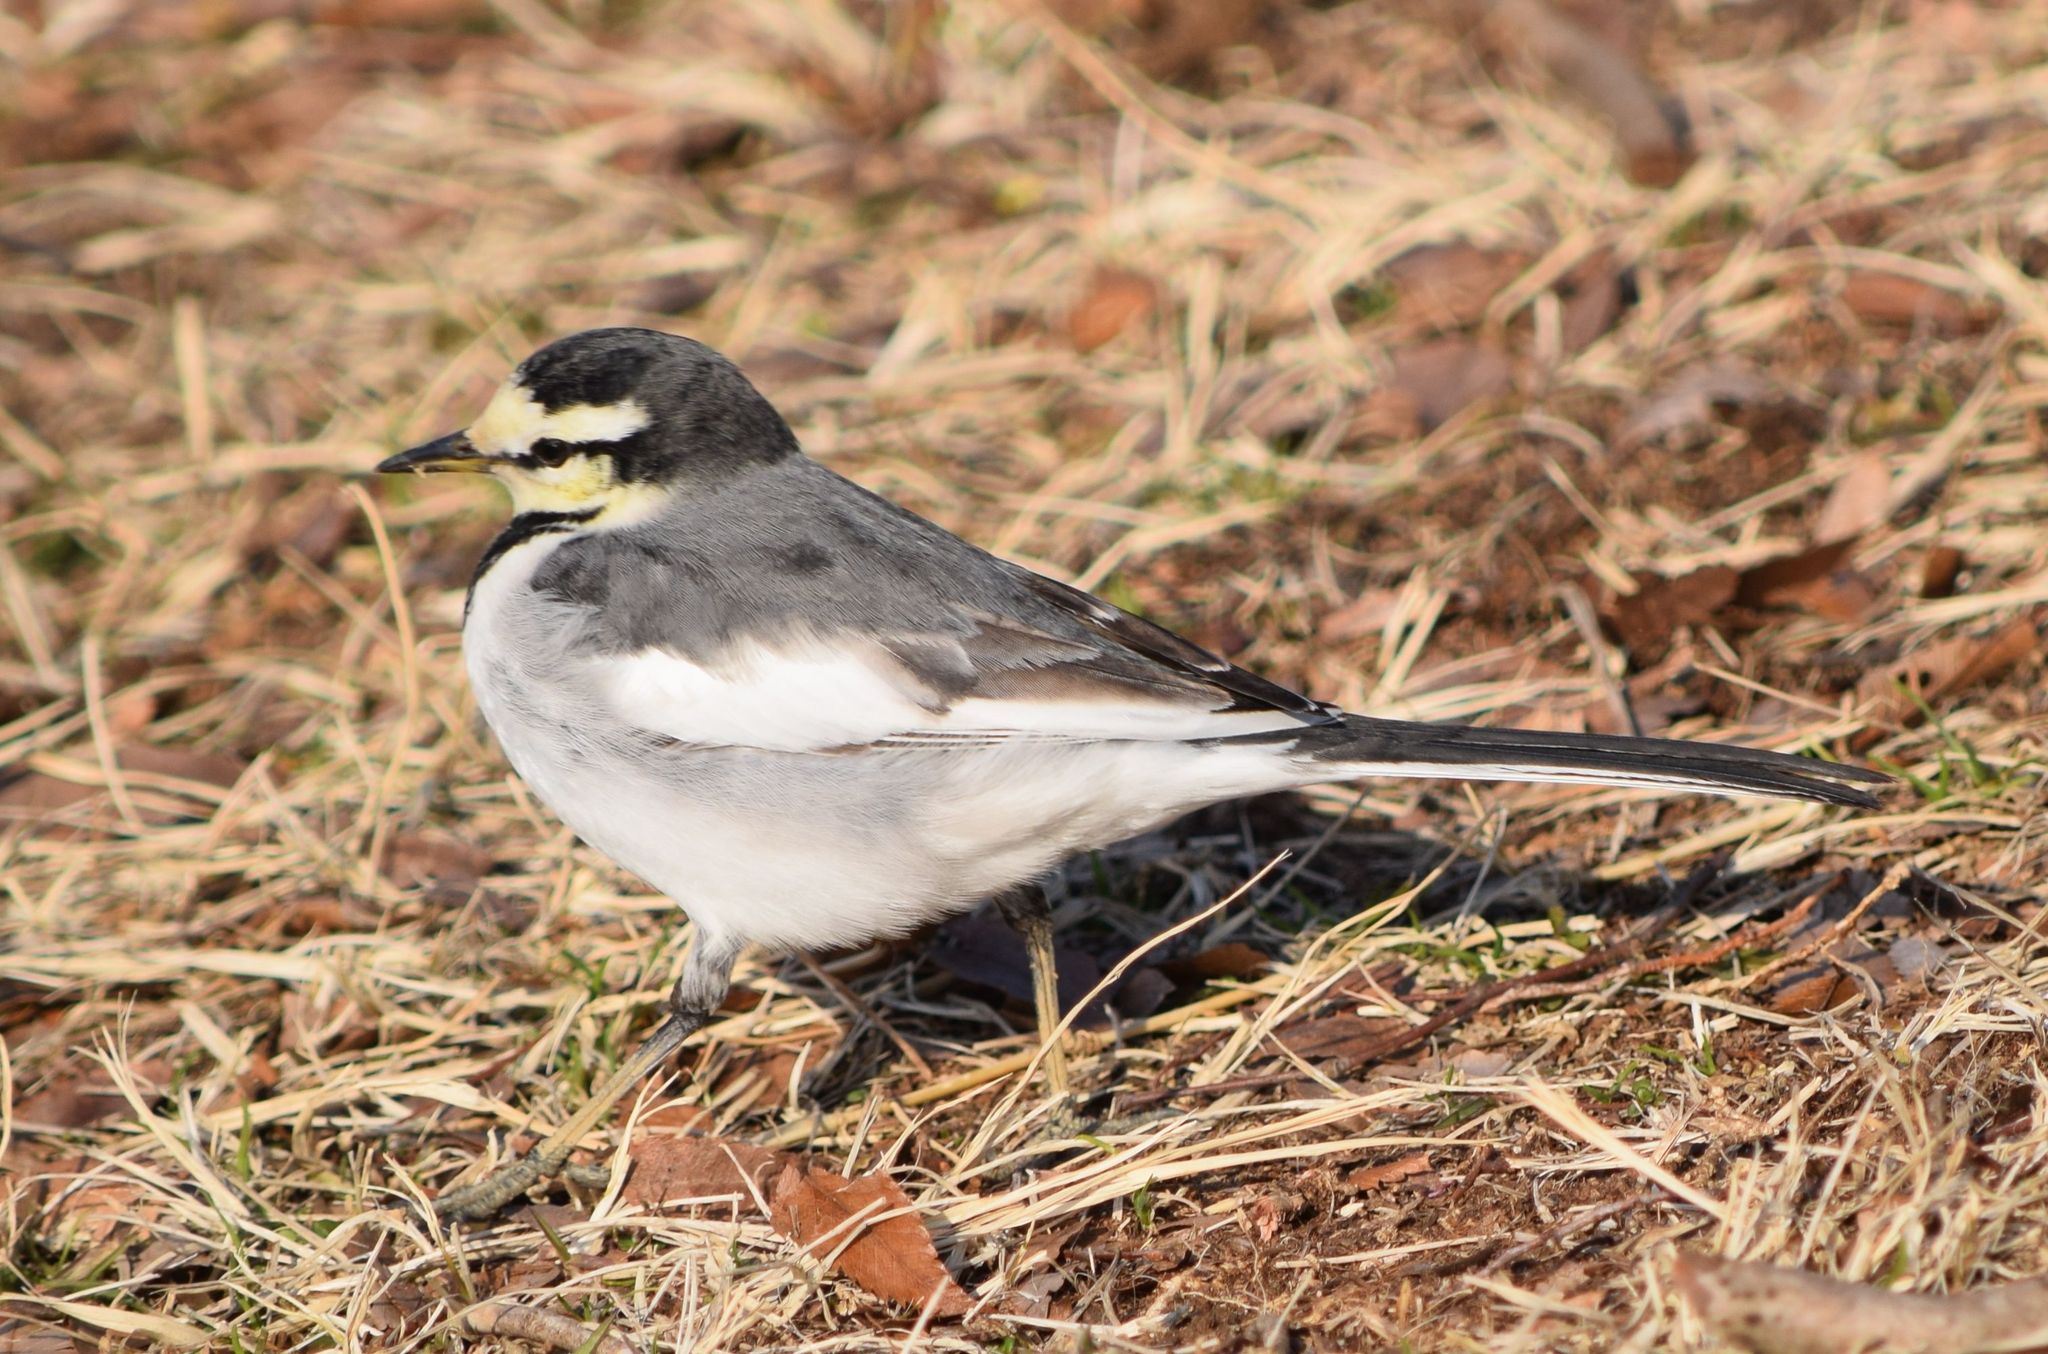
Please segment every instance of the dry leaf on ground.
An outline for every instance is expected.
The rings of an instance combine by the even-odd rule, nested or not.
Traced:
[[[1361,1193],[1371,1191],[1416,1176],[1429,1173],[1432,1169],[1427,1152],[1416,1151],[1390,1161],[1356,1169],[1347,1174],[1343,1181],[1346,1186]]]
[[[1962,332],[1972,321],[1971,308],[1958,297],[1923,280],[1887,272],[1861,271],[1851,274],[1842,287],[1841,300],[1858,318],[1875,323],[1920,326],[1945,335]]]
[[[1891,509],[1892,479],[1885,455],[1879,452],[1866,450],[1855,455],[1847,468],[1836,481],[1815,519],[1809,538],[1818,544],[1853,540],[1883,524]]]
[[[1389,1037],[1407,1028],[1405,1021],[1389,1018],[1368,1018],[1346,1013],[1300,1021],[1277,1030],[1272,1037],[1295,1055],[1328,1072],[1342,1072],[1380,1049]]]
[[[793,1155],[723,1138],[650,1134],[635,1139],[630,1157],[631,1171],[620,1192],[621,1201],[655,1207],[678,1202],[736,1196],[743,1212],[753,1213],[755,1200],[765,1198],[775,1230],[873,1295],[920,1309],[937,1294],[940,1317],[964,1313],[970,1301],[949,1276],[915,1210],[915,1205],[897,1184],[885,1175],[871,1174],[851,1180],[822,1168],[809,1167]]]
[[[938,1316],[958,1316],[972,1304],[941,1263],[928,1232],[913,1210],[913,1203],[894,1181],[877,1173],[849,1180],[834,1173],[789,1162],[775,1181],[771,1194],[771,1218],[778,1231],[870,1293],[921,1310],[933,1302]]]
[[[482,848],[441,832],[423,830],[394,834],[387,844],[379,864],[381,872],[401,889],[432,885],[452,888],[467,888],[491,869],[492,855]]]
[[[1836,540],[1791,554],[1773,557],[1741,570],[1724,565],[1708,565],[1673,578],[1637,575],[1637,592],[1612,599],[1605,612],[1618,637],[1639,663],[1655,661],[1681,627],[1715,624],[1732,629],[1751,629],[1761,621],[1754,613],[1765,610],[1794,610],[1849,624],[1871,613],[1879,598],[1876,584],[1866,575],[1843,564],[1855,541]]]
[[[246,765],[239,758],[185,748],[133,743],[118,747],[114,760],[138,819],[150,825],[207,817],[212,808],[200,787],[224,790],[235,785]],[[118,813],[104,774],[91,747],[76,749],[62,761],[0,768],[0,822],[61,820],[63,832],[114,824]]]
[[[1070,341],[1077,352],[1088,353],[1107,344],[1151,315],[1160,303],[1159,286],[1152,279],[1128,270],[1103,268],[1092,274],[1081,297],[1070,312],[1068,325]]]
[[[1709,623],[1722,608],[1734,601],[1742,576],[1730,566],[1713,565],[1673,578],[1638,578],[1637,592],[1613,600],[1606,613],[1622,642],[1639,662],[1651,661],[1668,646],[1677,629]]]
[[[1532,56],[1546,67],[1554,79],[1605,115],[1613,125],[1627,176],[1637,184],[1665,188],[1677,182],[1697,157],[1687,126],[1631,56],[1605,38],[1541,0],[1496,0],[1486,14],[1497,46]]]
[[[795,1157],[726,1138],[649,1133],[636,1136],[629,1151],[630,1172],[620,1191],[620,1201],[654,1207],[686,1199],[702,1199],[736,1195],[750,1205],[758,1190],[763,1192],[776,1171],[795,1165]]]
[[[1529,265],[1527,254],[1486,249],[1461,241],[1453,243],[1418,246],[1391,260],[1382,271],[1396,293],[1395,320],[1426,331],[1459,330],[1480,320],[1494,297]]]
[[[1743,570],[1734,603],[1743,607],[1792,609],[1843,622],[1857,621],[1869,613],[1877,601],[1876,586],[1868,577],[1844,564],[1855,540],[1841,537],[1796,553],[1775,557]]]
[[[1564,354],[1576,354],[1607,333],[1631,302],[1635,283],[1630,271],[1621,266],[1610,251],[1602,249],[1591,256],[1559,281],[1557,291],[1561,299],[1560,344]]]
[[[2007,672],[2041,652],[2042,637],[2036,620],[2022,617],[1986,637],[1962,636],[1937,642],[1865,675],[1857,685],[1858,697],[1880,703],[1881,722],[1911,728],[1924,721],[1926,708],[1939,709],[1962,693],[1996,681]],[[1881,736],[1880,728],[1866,729],[1851,745],[1869,746]]]
[[[1407,428],[1422,432],[1436,428],[1471,405],[1507,393],[1514,385],[1514,368],[1508,353],[1495,343],[1461,337],[1452,337],[1415,344],[1392,353],[1393,380],[1368,401],[1367,418],[1386,422],[1389,432]]]
[[[1244,979],[1254,977],[1266,970],[1272,962],[1268,956],[1256,948],[1241,942],[1226,942],[1180,958],[1160,962],[1157,966],[1161,972],[1178,983],[1204,982],[1222,978]]]

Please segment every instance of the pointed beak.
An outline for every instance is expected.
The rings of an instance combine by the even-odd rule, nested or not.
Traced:
[[[388,457],[376,466],[377,473],[394,473],[408,471],[423,472],[484,473],[490,469],[489,459],[472,444],[467,431],[452,433]]]

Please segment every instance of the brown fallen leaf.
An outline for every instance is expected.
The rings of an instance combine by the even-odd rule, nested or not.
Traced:
[[[972,1301],[947,1272],[926,1229],[913,1211],[909,1196],[888,1176],[873,1173],[850,1180],[831,1172],[790,1162],[776,1179],[770,1194],[771,1221],[780,1233],[872,1295],[922,1311],[930,1304],[937,1316],[958,1316],[968,1310]]]
[[[8,1354],[93,1354],[100,1346],[81,1334],[73,1334],[57,1327],[32,1324],[36,1319],[31,1313],[0,1319],[0,1350]]]
[[[1131,62],[1154,79],[1178,83],[1188,81],[1206,71],[1217,54],[1257,36],[1261,16],[1268,7],[1264,0],[1147,0],[1144,6],[1146,37],[1130,49]]]
[[[809,1042],[808,1052],[802,1045],[769,1045],[736,1049],[711,1086],[711,1093],[719,1104],[738,1114],[780,1103],[791,1094],[790,1081],[804,1065],[814,1066],[838,1036],[836,1031]]]
[[[278,72],[274,86],[259,91],[251,90],[214,108],[206,119],[196,121],[183,129],[182,144],[201,163],[211,163],[236,180],[247,174],[263,181],[287,171],[290,161],[316,141],[325,127],[361,92],[361,74],[341,60],[294,61],[288,75]]]
[[[1035,1233],[1025,1245],[1016,1262],[1016,1272],[1021,1274],[1041,1266],[1057,1262],[1067,1244],[1091,1223],[1091,1219],[1084,1214],[1074,1217],[1066,1222],[1049,1226]]]
[[[680,1200],[738,1196],[750,1212],[757,1191],[763,1193],[776,1172],[796,1165],[796,1157],[739,1141],[717,1137],[647,1133],[636,1135],[629,1152],[630,1172],[620,1191],[621,1201],[654,1207]]]
[[[1497,344],[1460,337],[1451,337],[1420,343],[1392,353],[1393,377],[1385,393],[1407,401],[1420,428],[1425,431],[1437,427],[1471,405],[1507,392],[1514,387],[1513,365],[1506,351]]]
[[[716,1113],[702,1105],[671,1102],[649,1109],[639,1120],[641,1127],[673,1133],[690,1133],[703,1134],[715,1132]]]
[[[1892,477],[1883,453],[1867,450],[1856,454],[1835,484],[1815,519],[1810,538],[1819,544],[1853,540],[1883,524],[1891,508]]]
[[[1898,1292],[1764,1263],[1733,1261],[1687,1252],[1676,1257],[1673,1274],[1678,1291],[1714,1337],[1757,1354],[1859,1354],[1881,1350],[1893,1354],[1983,1354],[2048,1348],[2048,1279],[2037,1278],[1963,1293],[1933,1294]]]
[[[1800,587],[1826,577],[1846,556],[1853,543],[1846,541],[1835,541],[1791,554],[1772,557],[1741,571],[1735,596],[1731,600],[1738,605],[1755,608],[1780,605]]]
[[[1871,615],[1878,605],[1879,595],[1876,583],[1858,570],[1842,569],[1806,583],[1782,590],[1778,605],[1842,623],[1857,622]]]
[[[1318,639],[1332,645],[1362,638],[1382,631],[1400,603],[1401,593],[1392,587],[1366,590],[1352,601],[1325,616],[1316,630]]]
[[[264,913],[261,924],[263,933],[284,937],[298,937],[375,930],[383,915],[358,899],[327,896],[281,899]]]
[[[1247,1225],[1261,1243],[1270,1243],[1285,1225],[1301,1202],[1300,1197],[1285,1193],[1267,1193],[1255,1197],[1246,1207],[1245,1212]]]
[[[50,817],[59,810],[91,798],[101,792],[100,788],[60,779],[45,773],[17,766],[0,769],[0,820],[36,820]]]
[[[207,815],[211,808],[194,797],[190,810],[172,811],[164,794],[191,794],[180,783],[224,789],[235,785],[246,765],[236,757],[182,748],[133,743],[116,748],[115,763],[120,770],[150,779],[148,788],[162,791],[153,802],[137,806],[144,822],[157,823]],[[66,809],[109,796],[106,786],[99,782],[97,764],[89,748],[72,758],[82,767],[89,766],[90,779],[73,779],[28,765],[0,768],[0,821],[49,819]],[[111,806],[107,804],[105,821],[112,823]],[[92,822],[102,822],[100,812],[93,813]],[[78,826],[79,821],[67,821],[66,828]],[[143,787],[131,783],[131,792]]]
[[[1496,0],[1487,10],[1487,34],[1496,47],[1531,57],[1545,66],[1553,79],[1607,117],[1614,129],[1626,175],[1636,184],[1665,188],[1677,182],[1697,157],[1688,125],[1668,98],[1650,81],[1633,56],[1608,38],[1543,0]]]
[[[1775,1013],[1786,1015],[1808,1015],[1836,1008],[1856,997],[1861,989],[1853,976],[1832,964],[1820,963],[1790,971],[1774,983],[1764,1000],[1764,1005]]]
[[[1453,243],[1425,245],[1406,251],[1386,264],[1382,272],[1395,291],[1394,320],[1425,330],[1444,331],[1461,329],[1480,320],[1494,297],[1529,265],[1527,254],[1486,249],[1461,241]]]
[[[1741,574],[1727,566],[1713,564],[1674,578],[1637,575],[1638,591],[1613,600],[1605,612],[1619,639],[1639,662],[1651,662],[1667,648],[1680,627],[1708,624],[1717,612],[1734,601],[1741,583]]]
[[[1593,254],[1559,281],[1557,290],[1561,300],[1560,343],[1564,354],[1577,354],[1609,331],[1630,303],[1636,283],[1629,271],[1620,266],[1610,251],[1602,249]]]
[[[39,1090],[19,1098],[14,1105],[14,1123],[35,1130],[73,1130],[89,1126],[127,1112],[127,1101],[115,1087],[104,1081],[92,1081],[77,1077],[57,1076]]]
[[[1188,984],[1224,978],[1248,979],[1264,972],[1271,965],[1271,959],[1258,949],[1241,942],[1227,942],[1185,957],[1161,962],[1158,967],[1166,976],[1179,983]]]
[[[465,890],[474,885],[492,867],[492,855],[481,847],[441,832],[423,830],[395,833],[387,843],[378,864],[380,872],[400,888],[435,886]]]
[[[1994,682],[2019,664],[2039,654],[2043,641],[2036,619],[2023,617],[2012,621],[1989,637],[1961,636],[1931,644],[1902,659],[1866,674],[1857,684],[1858,696],[1878,704],[1874,724],[1851,739],[1851,747],[1859,751],[1884,737],[1884,725],[1915,727],[1925,719],[1924,707],[1938,710],[1960,693]]]
[[[1674,578],[1637,574],[1638,592],[1611,600],[1604,613],[1615,633],[1639,662],[1655,662],[1681,627],[1718,623],[1728,627],[1752,628],[1758,621],[1745,613],[1776,609],[1797,610],[1844,622],[1859,620],[1876,608],[1879,589],[1868,576],[1843,564],[1855,541],[1838,540],[1787,555],[1773,557],[1739,571],[1724,565],[1707,566]]]
[[[1151,79],[1172,84],[1194,80],[1206,73],[1216,54],[1259,37],[1261,18],[1268,7],[1264,0],[1050,0],[1047,8],[1067,25],[1110,48]]]
[[[252,522],[235,546],[246,564],[267,560],[284,548],[293,551],[319,569],[329,566],[363,518],[352,502],[337,486],[321,482],[272,504]]]
[[[118,1235],[142,1229],[160,1219],[162,1211],[140,1184],[90,1157],[30,1138],[17,1137],[0,1160],[0,1178],[13,1182],[10,1205],[20,1219],[18,1233],[54,1254],[75,1253],[97,1248]]]
[[[1427,1152],[1416,1151],[1390,1161],[1359,1168],[1349,1172],[1343,1178],[1343,1184],[1361,1194],[1415,1176],[1428,1173],[1432,1170]]]
[[[247,764],[236,756],[179,747],[166,747],[144,744],[131,744],[118,749],[117,762],[123,770],[225,789],[235,786]]]
[[[1153,280],[1141,274],[1122,269],[1098,268],[1090,277],[1082,296],[1069,313],[1068,322],[1069,340],[1077,352],[1088,353],[1102,347],[1151,314],[1160,302],[1159,288]]]
[[[1733,604],[1754,609],[1780,608],[1798,610],[1845,622],[1861,619],[1876,605],[1877,588],[1868,577],[1842,564],[1855,543],[1852,539],[1839,539],[1792,554],[1774,557],[1742,571]]]
[[[1961,333],[1971,325],[1971,309],[1962,299],[1923,280],[1880,271],[1860,271],[1850,274],[1842,286],[1841,299],[1844,305],[1859,318],[1874,323],[1924,327],[1943,334]]]

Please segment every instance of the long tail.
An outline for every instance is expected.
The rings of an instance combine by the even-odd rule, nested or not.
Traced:
[[[1727,795],[1756,795],[1873,808],[1880,802],[1867,787],[1892,783],[1890,777],[1861,768],[1744,747],[1666,739],[1416,723],[1347,715],[1342,720],[1293,732],[1294,753],[1330,770],[1331,779],[1372,776],[1571,783],[1680,790]]]

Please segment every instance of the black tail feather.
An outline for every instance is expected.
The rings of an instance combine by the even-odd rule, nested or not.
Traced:
[[[1353,774],[1510,781],[1548,781],[1766,796],[1870,808],[1880,803],[1870,788],[1891,783],[1890,777],[1862,768],[1745,747],[1667,739],[1418,723],[1345,715],[1342,720],[1294,733],[1295,752],[1335,771],[1348,766]]]

